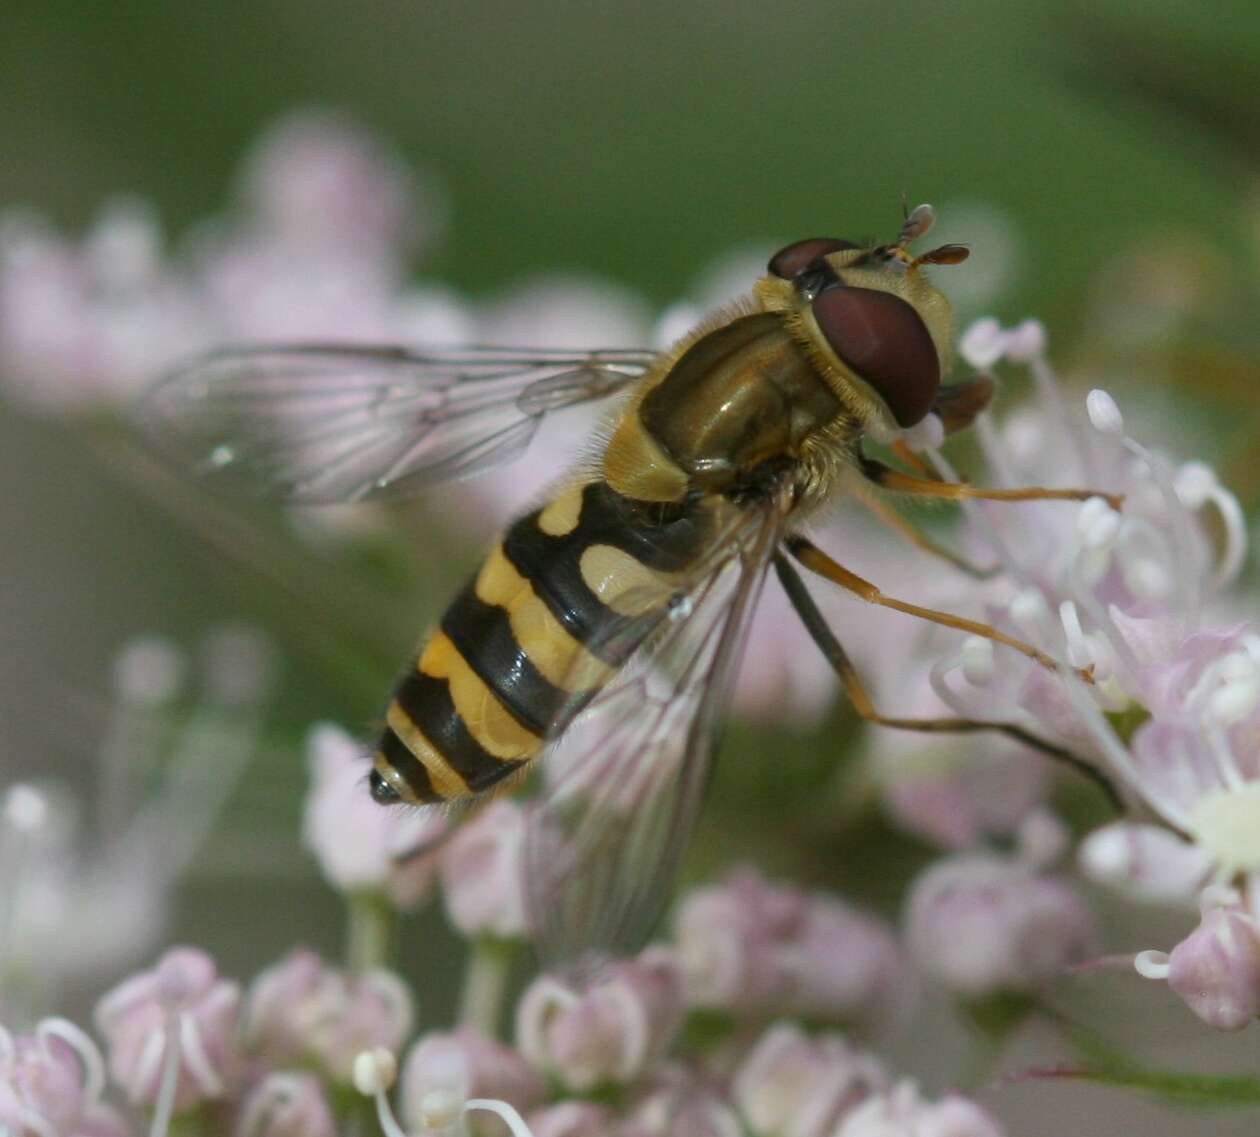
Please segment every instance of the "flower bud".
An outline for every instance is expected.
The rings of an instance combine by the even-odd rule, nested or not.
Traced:
[[[1005,343],[1007,358],[1014,362],[1026,363],[1039,356],[1044,354],[1047,342],[1047,335],[1044,325],[1037,319],[1026,319],[1007,331]]]
[[[833,1137],[1003,1137],[1003,1131],[978,1105],[966,1098],[951,1094],[934,1103],[923,1102],[913,1082],[903,1081],[890,1091],[873,1096],[850,1112],[836,1131]]]
[[[991,317],[985,317],[975,321],[964,330],[958,341],[958,353],[973,368],[983,371],[997,363],[1006,351],[1007,335],[997,320]]]
[[[666,1080],[671,1083],[652,1093],[639,1102],[629,1117],[616,1131],[618,1137],[745,1137],[745,1132],[732,1108],[694,1078],[673,1077]]]
[[[107,993],[96,1006],[96,1027],[107,1043],[110,1074],[135,1104],[152,1105],[156,1100],[170,1047],[178,1048],[176,1111],[185,1110],[203,1100],[221,1098],[240,1070],[242,1061],[237,1045],[237,1021],[240,992],[238,984],[218,978],[213,959],[198,949],[182,947],[169,950],[153,970],[132,976]]]
[[[612,1114],[604,1107],[590,1102],[570,1100],[533,1112],[527,1119],[530,1131],[534,1137],[604,1137],[613,1130]]]
[[[406,243],[413,218],[426,215],[414,199],[414,177],[378,139],[352,120],[326,111],[305,110],[283,117],[262,136],[245,164],[241,186],[246,202],[266,228],[291,243],[343,243],[351,249],[385,249]],[[437,202],[427,203],[431,214]]]
[[[71,1134],[75,1137],[132,1137],[132,1128],[110,1107],[99,1100],[105,1084],[104,1060],[94,1042],[80,1027],[63,1018],[47,1018],[39,1023],[32,1034],[13,1037],[0,1025],[0,1133],[11,1133],[18,1137],[42,1137],[43,1133]]]
[[[543,1099],[546,1090],[542,1080],[517,1052],[466,1027],[448,1033],[433,1032],[424,1036],[412,1047],[404,1065],[401,1080],[401,1113],[409,1130],[424,1130],[428,1105],[438,1095],[451,1101],[456,1117],[469,1098],[500,1099],[525,1112]],[[488,1132],[491,1126],[478,1118],[469,1122],[473,1128],[484,1125]]]
[[[775,1008],[791,985],[780,946],[796,937],[804,921],[808,901],[800,890],[772,886],[754,871],[742,871],[732,874],[725,883],[692,890],[681,902],[674,923],[674,941],[685,979],[688,1003],[705,1008],[747,1011]]]
[[[525,832],[524,813],[518,804],[505,798],[491,803],[459,828],[440,853],[440,869],[444,900],[450,920],[459,931],[470,938],[485,935],[503,938],[522,937],[527,929],[522,880],[521,862]]]
[[[1104,389],[1092,389],[1087,396],[1086,405],[1088,416],[1095,429],[1102,433],[1112,435],[1121,435],[1124,425],[1122,415],[1114,398]]]
[[[799,931],[782,949],[791,984],[782,1010],[819,1019],[874,1022],[886,1022],[908,1008],[913,991],[901,946],[891,930],[882,922],[831,896],[812,896],[809,901]]]
[[[335,1121],[319,1080],[313,1074],[285,1072],[270,1074],[249,1093],[242,1106],[235,1130],[235,1137],[336,1137]]]
[[[341,728],[327,723],[314,726],[307,737],[307,755],[312,779],[304,808],[303,840],[314,853],[328,882],[341,891],[384,890],[399,909],[415,908],[428,894],[436,874],[436,853],[398,859],[409,850],[427,843],[436,844],[446,825],[440,815],[430,811],[386,809],[371,800],[366,784],[368,767],[362,746]]]
[[[937,979],[964,997],[980,997],[1001,991],[1037,989],[1086,953],[1094,935],[1091,917],[1080,898],[1066,882],[1035,873],[1029,866],[987,854],[964,854],[944,858],[919,876],[912,886],[905,918],[906,938],[912,958],[924,973]]]
[[[338,1081],[349,1082],[358,1053],[375,1048],[398,1051],[411,1032],[413,1013],[411,996],[405,984],[391,972],[377,969],[353,977],[324,963],[317,954],[299,948],[259,975],[250,988],[245,1011],[245,1034],[250,1046],[274,1066],[315,1060]]]
[[[1210,888],[1204,891],[1201,920],[1197,929],[1169,953],[1167,979],[1169,986],[1201,1020],[1216,1029],[1226,1031],[1241,1030],[1260,1014],[1260,922],[1243,907],[1237,894],[1231,890]]]
[[[885,1085],[886,1077],[875,1059],[853,1051],[837,1034],[811,1038],[794,1024],[780,1023],[770,1027],[751,1050],[735,1074],[732,1086],[732,1099],[753,1132],[766,1137],[828,1137],[842,1114]]]
[[[1082,873],[1091,880],[1111,887],[1137,900],[1152,903],[1192,904],[1212,868],[1210,857],[1202,847],[1189,843],[1161,826],[1116,821],[1094,830],[1081,843],[1076,857]]]
[[[517,1040],[522,1053],[531,1063],[559,1081],[567,1089],[580,1093],[611,1084],[626,1085],[639,1079],[664,1053],[682,1021],[682,977],[672,956],[660,949],[653,949],[634,960],[617,963],[593,986],[580,994],[548,976],[539,977],[521,999],[517,1013]]]

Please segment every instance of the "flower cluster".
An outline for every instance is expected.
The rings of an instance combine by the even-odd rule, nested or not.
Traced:
[[[384,1134],[512,1134],[516,1137],[739,1137],[864,1137],[870,1135],[1001,1137],[997,1123],[973,1101],[957,1095],[926,1101],[912,1082],[892,1080],[880,1061],[834,1032],[812,1035],[785,1021],[772,1022],[747,1040],[683,1062],[665,1058],[681,1024],[676,975],[661,952],[623,963],[583,995],[543,978],[520,1000],[515,1049],[469,1028],[425,1033],[408,1048],[399,1071],[398,1054],[409,1036],[411,1006],[400,980],[388,974],[352,977],[308,953],[297,953],[260,976],[247,991],[218,975],[212,959],[197,949],[176,947],[151,970],[130,977],[100,1000],[95,1016],[105,1055],[90,1036],[66,1020],[45,1019],[27,1036],[0,1031],[0,1120],[15,1137],[123,1137],[140,1133],[139,1117],[147,1117],[148,1133],[163,1137],[177,1120],[242,1137],[335,1137],[356,1108],[350,1087],[375,1100]],[[397,1079],[399,1115],[387,1095]]]
[[[869,1049],[905,1029],[925,988],[944,990],[971,1015],[1005,999],[1035,1009],[1072,968],[1109,949],[1072,871],[1142,901],[1200,909],[1180,944],[1127,957],[1142,976],[1161,981],[1210,1027],[1238,1031],[1260,1015],[1260,637],[1233,593],[1248,545],[1242,510],[1205,463],[1154,451],[1132,437],[1115,397],[1098,387],[1083,399],[1059,383],[1035,320],[1008,329],[984,318],[961,335],[958,353],[975,373],[1026,370],[1034,395],[1021,407],[974,423],[987,486],[1093,486],[1090,501],[965,502],[952,567],[928,575],[893,543],[907,528],[882,504],[820,523],[820,543],[851,549],[885,592],[978,618],[1040,649],[1056,666],[843,598],[826,599],[882,713],[1007,724],[1024,733],[864,733],[845,778],[875,794],[892,828],[916,838],[898,926],[829,890],[779,882],[743,867],[682,893],[658,942],[636,957],[614,959],[586,983],[544,972],[516,989],[531,922],[522,884],[528,813],[506,796],[459,816],[379,808],[367,795],[362,744],[336,724],[316,723],[304,738],[311,781],[301,836],[328,883],[345,897],[349,934],[344,967],[300,946],[244,984],[223,977],[205,950],[175,947],[98,999],[94,1039],[64,1019],[36,1019],[71,987],[113,982],[161,941],[170,891],[202,842],[255,747],[268,686],[269,653],[254,633],[228,629],[208,642],[200,694],[168,733],[152,728],[186,688],[184,657],[161,640],[137,640],[118,657],[93,825],[75,826],[61,788],[20,782],[4,787],[0,827],[0,1132],[13,1137],[161,1137],[180,1129],[258,1137],[365,1134],[373,1110],[383,1133],[538,1137],[999,1137],[999,1123],[961,1093],[929,1098]],[[78,245],[27,213],[0,217],[0,384],[29,405],[66,411],[116,405],[178,356],[220,341],[326,339],[559,346],[664,345],[751,281],[765,257],[740,250],[659,315],[618,285],[576,277],[540,279],[478,304],[437,283],[411,284],[408,264],[441,230],[445,206],[436,185],[337,114],[307,112],[280,122],[245,161],[234,207],[166,251],[153,210],[136,200],[112,203]],[[831,709],[838,686],[776,587],[766,589],[734,700],[737,713],[808,726]],[[437,899],[469,952],[454,1022],[430,1022],[426,998],[390,966],[390,921]],[[562,470],[596,421],[546,423],[528,467],[455,489],[438,504],[453,525],[483,537]],[[1057,767],[1042,751],[1071,759],[1106,789],[1123,816],[1095,829],[1056,813]],[[962,480],[942,450],[944,425],[932,415],[894,448],[946,481]]]
[[[147,636],[125,644],[113,662],[111,709],[101,725],[90,799],[81,801],[69,785],[51,781],[18,781],[0,789],[0,1015],[21,1015],[62,1000],[138,962],[160,939],[166,926],[170,896],[206,840],[254,753],[272,682],[272,647],[252,626],[224,625],[208,633],[194,662],[169,641]],[[168,730],[173,716],[180,727]]]

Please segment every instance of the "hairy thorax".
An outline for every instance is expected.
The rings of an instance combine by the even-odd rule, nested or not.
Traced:
[[[623,412],[610,439],[604,460],[604,476],[619,493],[643,501],[678,502],[689,494],[736,494],[767,463],[792,463],[802,495],[813,499],[828,490],[845,465],[845,455],[857,435],[852,420],[780,313],[753,312],[703,332],[662,363],[655,379],[649,378]]]

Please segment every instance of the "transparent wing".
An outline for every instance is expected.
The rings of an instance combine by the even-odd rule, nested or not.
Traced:
[[[469,477],[522,454],[547,412],[607,397],[644,375],[654,356],[646,351],[563,352],[488,348],[423,352],[395,348],[297,345],[224,350],[195,360],[158,383],[140,402],[138,420],[142,434],[169,460],[197,478],[233,491],[306,503],[353,501],[411,492],[439,482]]]
[[[538,951],[546,966],[587,970],[608,956],[630,954],[645,943],[664,905],[680,859],[688,843],[710,773],[717,733],[769,560],[779,540],[786,507],[780,493],[762,506],[746,510],[722,503],[733,516],[706,560],[655,621],[637,621],[638,648],[613,680],[568,725],[540,762],[543,792],[531,803],[524,862],[527,901]]]

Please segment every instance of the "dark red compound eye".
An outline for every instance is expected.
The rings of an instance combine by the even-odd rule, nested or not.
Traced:
[[[931,409],[940,383],[940,364],[929,331],[915,309],[903,299],[883,291],[851,287],[840,287],[821,292],[811,305],[818,327],[837,356],[884,399],[899,426],[908,427],[920,422]]]
[[[859,247],[850,241],[836,238],[816,237],[794,242],[778,251],[769,261],[767,271],[771,274],[785,280],[793,280],[818,258],[839,251]]]

